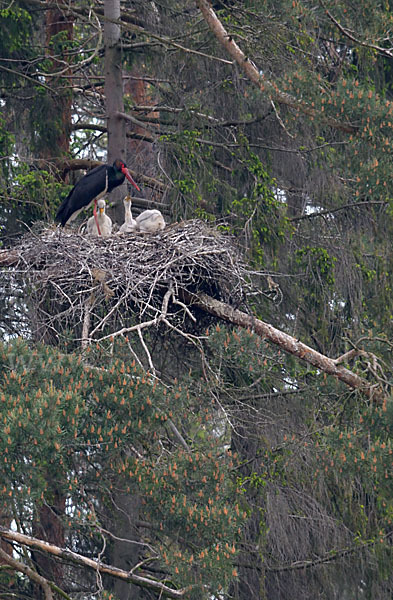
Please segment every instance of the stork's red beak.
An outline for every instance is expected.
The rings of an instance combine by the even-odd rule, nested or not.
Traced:
[[[121,170],[126,177],[135,188],[139,191],[141,190],[131,176],[127,168],[123,165],[121,168]]]

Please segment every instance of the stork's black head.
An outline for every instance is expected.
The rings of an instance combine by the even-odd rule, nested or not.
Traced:
[[[113,167],[115,170],[116,171],[122,172],[122,171],[123,168],[127,168],[125,163],[120,159],[116,159],[113,163]]]
[[[130,174],[124,162],[120,159],[116,159],[113,164],[113,167],[115,171],[115,173],[122,173],[138,191],[141,191],[139,187],[133,179]],[[121,182],[121,184],[124,180],[124,177]]]

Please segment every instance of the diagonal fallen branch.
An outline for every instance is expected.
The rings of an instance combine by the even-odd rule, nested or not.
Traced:
[[[285,351],[318,368],[325,373],[336,377],[350,387],[363,392],[370,398],[377,401],[381,399],[382,391],[379,386],[368,381],[340,364],[342,357],[335,359],[330,358],[320,353],[293,337],[265,322],[213,298],[204,293],[192,294],[183,290],[183,300],[219,318],[238,326],[251,329],[259,336],[265,338]]]
[[[121,569],[84,556],[75,552],[59,547],[55,545],[31,536],[10,530],[4,527],[0,526],[0,537],[20,544],[20,545],[38,549],[47,553],[65,560],[70,561],[81,566],[90,568],[100,572],[133,584],[153,590],[161,597],[173,598],[175,599],[184,598],[190,588],[173,589],[161,582],[150,578],[135,574],[132,570],[129,572]],[[45,581],[39,581],[43,585]],[[48,600],[51,596],[47,596]],[[17,568],[22,571],[20,567]]]
[[[279,90],[275,84],[262,77],[256,66],[251,62],[224,27],[214,11],[208,0],[196,0],[196,3],[200,10],[207,24],[219,42],[236,62],[250,81],[256,85],[262,91],[267,92],[279,103],[298,110],[304,114],[314,117],[317,113],[313,108],[304,102],[301,102],[295,98]],[[347,133],[354,133],[358,130],[354,125],[338,121],[334,119],[327,119],[326,122],[329,126]]]

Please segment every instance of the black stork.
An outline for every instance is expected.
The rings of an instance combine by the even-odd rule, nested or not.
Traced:
[[[99,235],[101,234],[97,218],[97,200],[123,183],[126,177],[135,188],[140,192],[140,189],[131,176],[124,162],[117,158],[112,165],[102,165],[93,169],[79,180],[62,203],[57,212],[56,219],[63,227],[77,216],[81,210],[88,208],[94,201],[94,207],[93,212]]]

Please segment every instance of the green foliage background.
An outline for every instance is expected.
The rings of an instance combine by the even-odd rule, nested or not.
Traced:
[[[228,32],[260,72],[263,89],[258,89],[229,57],[201,17],[194,1],[163,0],[153,6],[140,0],[122,2],[122,64],[125,80],[143,82],[144,102],[160,107],[151,112],[125,84],[126,112],[146,125],[146,138],[139,147],[141,126],[129,126],[128,166],[135,169],[150,199],[167,203],[169,222],[197,216],[236,238],[249,264],[264,275],[254,281],[264,292],[248,299],[247,310],[331,358],[356,348],[353,362],[343,364],[382,388],[385,399],[377,405],[246,332],[218,325],[205,332],[196,331],[202,340],[198,357],[178,349],[172,333],[155,345],[155,336],[149,337],[154,361],[161,362],[164,347],[183,376],[178,380],[168,374],[160,383],[134,365],[125,347],[93,349],[87,357],[69,351],[78,344],[69,330],[69,345],[52,349],[34,340],[34,318],[25,301],[28,290],[18,289],[11,273],[0,293],[1,371],[0,486],[5,522],[33,535],[43,506],[54,506],[56,492],[66,497],[66,511],[59,516],[68,544],[94,558],[103,539],[116,493],[141,498],[141,518],[151,525],[141,533],[141,560],[176,588],[195,584],[194,595],[241,600],[334,597],[391,599],[392,593],[392,409],[393,269],[392,138],[393,116],[391,49],[392,14],[389,3],[328,1],[318,4],[296,1],[213,2],[213,7]],[[0,2],[0,246],[10,247],[41,220],[49,224],[76,176],[71,172],[64,182],[63,159],[104,158],[107,142],[101,7],[77,0],[61,16],[73,22],[72,40],[61,30],[47,42],[46,3]],[[15,594],[34,594],[36,589],[24,576],[17,576]],[[144,174],[159,180],[165,193],[149,189]],[[171,419],[186,440],[188,452],[170,430]],[[1,569],[0,582],[4,595],[12,578]],[[72,122],[64,122],[66,101],[71,100]],[[115,595],[112,584],[106,582],[101,597]],[[77,575],[67,593],[76,598]],[[100,596],[91,580],[91,598]],[[267,275],[280,291],[274,295]],[[70,140],[67,152],[59,141]]]

